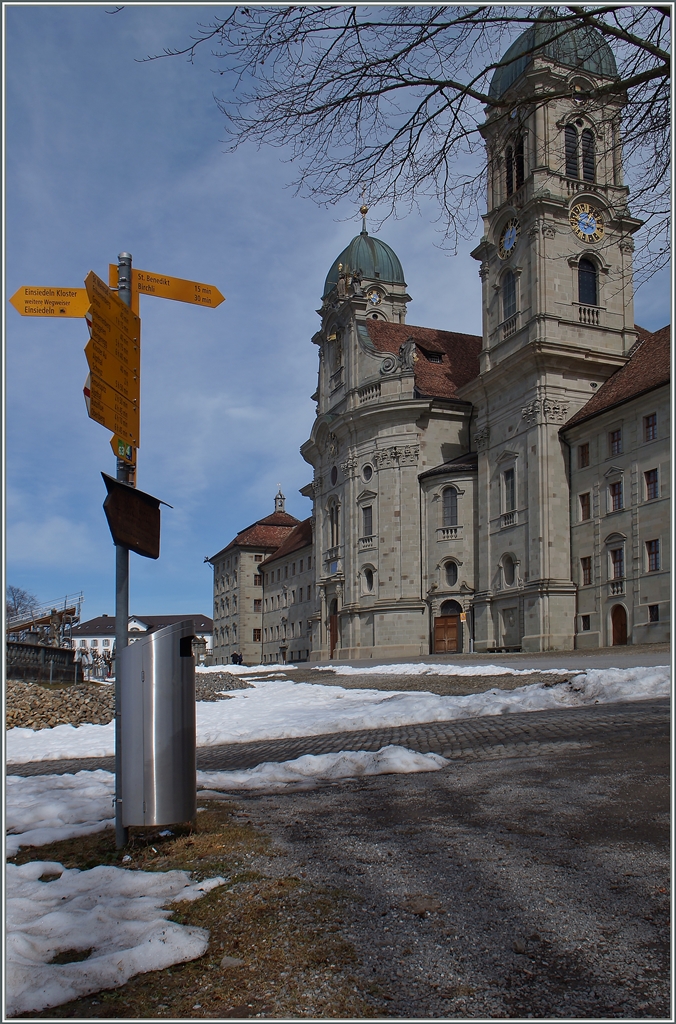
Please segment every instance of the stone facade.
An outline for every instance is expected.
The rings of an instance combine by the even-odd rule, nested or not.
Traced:
[[[262,628],[262,664],[308,661],[313,645],[313,625],[316,621],[316,604],[313,557],[312,519],[307,519],[296,527],[277,551],[261,564],[264,590]]]
[[[619,145],[620,99],[591,104],[584,98],[615,66],[608,46],[601,61],[577,61],[545,49],[511,73],[497,69],[495,94],[515,103],[510,115],[489,106],[482,130],[487,145],[488,187],[484,234],[474,252],[482,282],[483,334],[479,337],[406,325],[407,290],[401,263],[391,249],[364,227],[332,265],[324,286],[316,344],[319,356],[316,419],[301,453],[313,470],[312,482],[301,492],[312,499],[314,608],[301,619],[312,624],[311,659],[398,658],[436,653],[517,649],[541,651],[669,639],[668,328],[651,336],[633,324],[632,235],[640,225],[629,213]],[[281,615],[290,584],[276,575],[289,559],[276,553],[267,561],[270,592],[268,660],[283,656],[276,634],[290,628]],[[609,486],[623,481],[624,505],[608,509]],[[621,454],[607,454],[608,437],[619,428],[625,440]],[[570,453],[589,443],[590,463],[576,467]],[[578,522],[579,494],[590,494],[589,518]],[[657,434],[645,434],[647,418],[655,415]],[[582,577],[582,559],[591,558],[592,572]],[[542,101],[545,90],[559,98]]]

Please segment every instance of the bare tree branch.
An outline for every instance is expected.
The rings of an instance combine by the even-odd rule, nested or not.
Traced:
[[[543,6],[470,6],[329,5],[236,7],[209,25],[201,25],[189,44],[157,56],[185,56],[193,62],[199,48],[209,43],[225,86],[216,102],[224,115],[231,150],[247,142],[280,147],[296,169],[294,187],[324,206],[367,192],[370,205],[377,205],[382,219],[415,206],[422,196],[433,197],[439,205],[449,248],[455,249],[459,238],[473,236],[485,198],[485,153],[479,129],[487,114],[510,117],[514,99],[490,93],[493,74],[508,64],[505,54],[512,39],[543,16]],[[612,98],[627,99],[621,126],[632,215],[645,222],[639,241],[636,266],[639,277],[667,263],[670,200],[670,6],[572,5],[546,8],[551,44],[565,41],[572,31],[598,32],[612,44],[619,74],[591,90],[584,99],[600,118]],[[538,104],[569,94],[569,86],[559,85],[538,97]],[[535,43],[522,49],[523,58],[538,52]]]

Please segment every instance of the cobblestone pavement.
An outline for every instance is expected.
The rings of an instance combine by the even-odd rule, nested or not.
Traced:
[[[543,753],[573,746],[580,749],[604,738],[611,738],[618,743],[639,733],[647,740],[668,735],[669,702],[664,699],[637,702],[609,704],[551,711],[518,713],[378,729],[327,734],[287,739],[267,740],[197,748],[197,766],[199,770],[230,770],[250,768],[263,762],[291,760],[304,754],[320,754],[345,750],[377,750],[388,744],[398,744],[424,753],[433,752],[451,759],[462,758],[478,759]],[[30,775],[70,773],[101,768],[114,771],[114,757],[9,764],[7,768],[9,774]]]

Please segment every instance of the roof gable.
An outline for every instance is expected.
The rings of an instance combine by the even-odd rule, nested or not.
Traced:
[[[453,399],[457,390],[479,375],[479,353],[483,342],[480,336],[470,335],[400,324],[393,324],[377,320],[366,320],[368,333],[376,351],[398,354],[401,346],[412,337],[416,344],[416,359],[414,365],[415,388],[421,397]],[[430,362],[425,352],[441,354],[441,362]]]

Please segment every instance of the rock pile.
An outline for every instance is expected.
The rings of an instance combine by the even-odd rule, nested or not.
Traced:
[[[6,686],[6,728],[22,727],[37,730],[63,724],[106,724],[114,718],[114,686],[98,683],[81,683],[57,687],[51,687],[28,682],[8,680]]]

